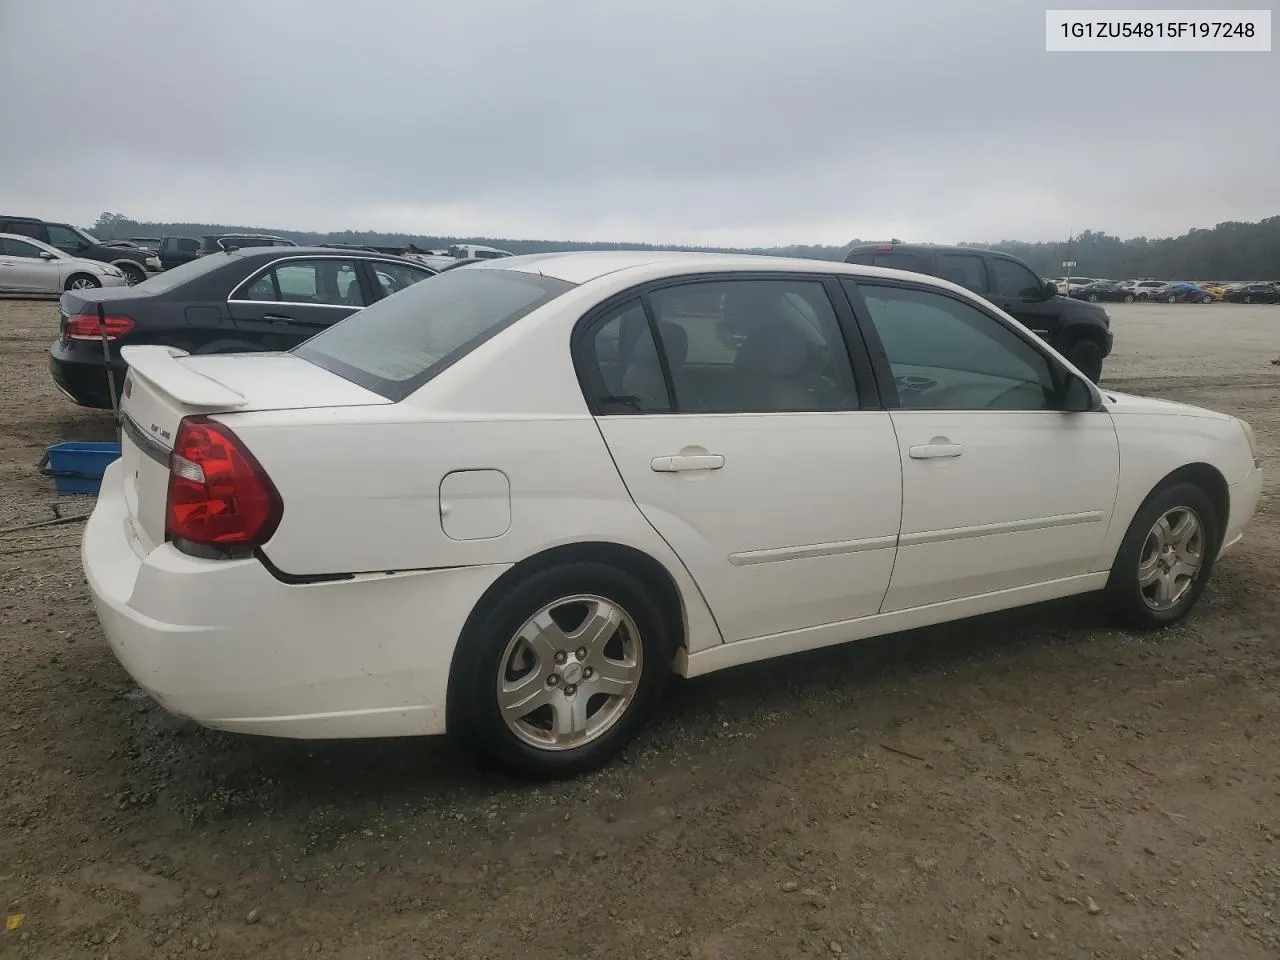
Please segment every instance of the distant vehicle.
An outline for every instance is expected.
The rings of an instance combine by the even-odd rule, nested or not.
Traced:
[[[1174,302],[1198,303],[1207,304],[1215,302],[1219,298],[1199,284],[1187,281],[1175,281],[1170,283],[1170,289]]]
[[[161,238],[158,254],[163,269],[168,270],[196,259],[202,242],[197,238],[182,236],[167,236]]]
[[[1151,279],[1131,281],[1135,299],[1140,302],[1155,301],[1176,302],[1176,297],[1173,293],[1171,285],[1166,281]]]
[[[439,268],[438,272],[443,272],[452,270],[481,262],[480,260],[474,259],[453,259],[451,258],[448,263]]]
[[[99,261],[73,257],[52,246],[30,237],[14,234],[0,234],[0,294],[57,295],[64,291],[123,286],[127,285],[126,277],[119,268]]]
[[[1094,383],[1100,378],[1104,359],[1111,352],[1113,341],[1109,317],[1104,309],[1092,304],[1059,296],[1053,281],[1039,278],[1023,261],[1003,253],[975,248],[890,242],[855,246],[846,256],[846,262],[912,271],[947,279],[986,298],[1051,344]]]
[[[1074,276],[1070,278],[1057,278],[1053,281],[1057,286],[1059,295],[1064,296],[1068,296],[1074,290],[1082,286],[1098,282],[1110,282],[1104,281],[1100,278],[1078,277]]]
[[[204,235],[196,256],[204,256],[219,252],[228,252],[239,249],[257,247],[298,247],[295,241],[273,235],[251,234],[225,234],[221,235]]]
[[[125,364],[120,359],[119,348],[132,344],[162,344],[201,354],[286,350],[366,306],[433,275],[433,271],[411,260],[379,254],[321,248],[246,247],[203,257],[157,275],[132,289],[73,290],[61,296],[59,338],[50,349],[50,370],[56,386],[75,404],[103,408],[111,406],[97,312],[99,304],[104,307],[117,394],[124,384]]]
[[[1256,282],[1243,285],[1230,290],[1223,296],[1227,302],[1248,304],[1257,303],[1274,304],[1280,302],[1280,286],[1275,283]]]
[[[69,224],[45,221],[30,217],[0,215],[0,232],[34,238],[73,257],[110,264],[121,271],[130,285],[146,280],[147,270],[160,270],[160,261],[142,250],[110,246],[82,230]]]
[[[495,259],[513,256],[511,252],[488,246],[472,244],[456,244],[450,246],[447,251],[447,255],[457,259]]]
[[[1136,298],[1133,292],[1112,281],[1099,280],[1077,286],[1073,282],[1070,296],[1074,299],[1082,300],[1095,303],[1101,301],[1133,303]]]

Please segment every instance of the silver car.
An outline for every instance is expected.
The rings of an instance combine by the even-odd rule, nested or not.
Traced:
[[[36,239],[14,234],[0,233],[0,294],[59,295],[64,291],[127,285],[127,278],[121,270],[107,263],[74,257]]]

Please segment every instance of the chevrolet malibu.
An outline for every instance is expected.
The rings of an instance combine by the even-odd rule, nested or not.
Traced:
[[[595,252],[508,257],[445,273],[378,302],[285,353],[190,356],[171,346],[126,347],[123,456],[109,468],[83,540],[82,562],[107,639],[126,671],[167,710],[216,729],[299,738],[343,738],[447,733],[516,772],[541,777],[573,776],[614,756],[657,710],[665,679],[1096,590],[1128,624],[1159,628],[1189,614],[1221,554],[1239,540],[1261,494],[1261,465],[1249,425],[1227,414],[1099,390],[1044,342],[987,301],[941,279],[872,267],[748,256]]]

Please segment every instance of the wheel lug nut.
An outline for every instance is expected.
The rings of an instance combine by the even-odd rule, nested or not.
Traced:
[[[575,693],[576,689],[575,685],[570,684],[565,687],[564,692],[566,695],[571,696]]]
[[[577,659],[581,660],[585,660],[587,656],[588,652],[585,647],[580,647],[576,652]]]
[[[592,677],[594,673],[593,669],[590,667],[586,667],[583,672],[584,679],[588,679]]]
[[[562,664],[566,662],[567,658],[567,654],[563,651],[557,651],[554,656],[555,662],[558,664]]]
[[[553,674],[548,677],[547,681],[548,685],[552,686],[556,686],[560,683],[560,678],[557,674]]]

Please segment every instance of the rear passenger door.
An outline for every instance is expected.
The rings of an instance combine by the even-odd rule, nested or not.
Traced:
[[[228,299],[228,308],[237,328],[256,338],[269,349],[287,349],[307,339],[319,331],[347,317],[371,301],[355,259],[340,257],[308,257],[276,261],[239,284]]]
[[[625,484],[642,513],[685,563],[708,601],[726,641],[736,641],[852,620],[877,614],[890,579],[899,525],[901,469],[890,416],[876,404],[870,368],[837,283],[812,274],[789,276],[722,276],[658,287],[611,306],[586,322],[577,339],[576,359],[585,394]]]

